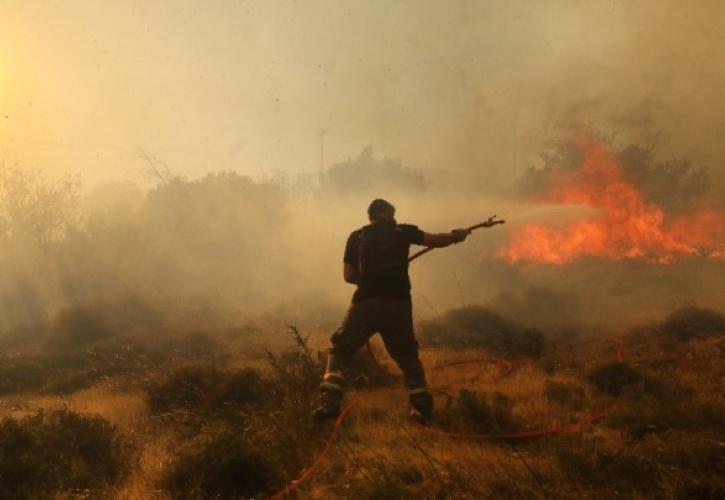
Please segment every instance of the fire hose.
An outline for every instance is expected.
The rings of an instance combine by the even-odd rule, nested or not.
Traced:
[[[611,414],[613,410],[610,408],[595,414],[583,420],[575,423],[548,428],[508,433],[476,434],[450,432],[415,423],[413,428],[429,434],[452,439],[465,439],[475,441],[512,440],[523,440],[554,436],[565,433],[577,431],[588,425],[595,424]],[[269,500],[280,500],[298,488],[315,474],[324,460],[331,450],[346,418],[355,406],[355,402],[351,402],[342,409],[334,424],[333,429],[324,447],[311,464],[300,476],[285,486],[282,490],[271,496]],[[447,368],[459,365],[486,362],[499,362],[503,368],[497,379],[510,375],[513,370],[513,365],[510,361],[494,358],[476,358],[447,363],[433,367],[434,370]],[[623,341],[616,337],[605,337],[605,341],[614,344],[616,348],[615,359],[620,363],[624,361],[623,348]]]

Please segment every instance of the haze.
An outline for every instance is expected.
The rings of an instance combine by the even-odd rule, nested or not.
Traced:
[[[453,178],[474,176],[487,187],[505,187],[533,160],[554,126],[579,121],[641,137],[662,147],[664,156],[684,156],[722,176],[725,144],[717,138],[725,125],[721,93],[725,80],[725,35],[721,23],[725,10],[721,2],[525,2],[393,2],[73,1],[57,2],[0,0],[0,155],[5,162],[55,173],[81,173],[86,189],[101,181],[129,179],[141,184],[148,182],[142,151],[155,155],[175,171],[194,178],[223,168],[257,176],[275,171],[316,172],[320,164],[320,132],[325,129],[325,165],[356,156],[365,144],[420,169],[445,170]]]
[[[496,212],[510,222],[416,263],[412,272],[418,316],[431,316],[461,304],[483,303],[541,328],[635,324],[690,301],[719,308],[723,294],[722,259],[691,260],[662,267],[646,262],[577,261],[560,268],[537,264],[511,265],[494,257],[523,223],[560,224],[593,214],[593,208],[533,204],[518,188],[542,180],[527,170],[548,146],[587,133],[603,133],[619,148],[632,143],[651,151],[658,162],[682,159],[709,172],[709,181],[688,183],[674,164],[635,165],[630,171],[649,202],[687,216],[690,209],[721,212],[725,181],[725,115],[721,96],[725,83],[725,32],[720,25],[725,10],[719,2],[700,2],[694,7],[677,2],[412,2],[91,2],[0,2],[0,188],[36,185],[40,198],[28,201],[35,188],[0,192],[0,261],[9,272],[0,283],[1,329],[44,319],[64,308],[135,299],[174,311],[203,310],[199,318],[230,317],[232,322],[271,311],[280,323],[303,317],[326,335],[338,321],[351,290],[340,278],[341,251],[348,233],[366,222],[365,209],[371,198],[386,196],[397,205],[399,218],[433,233],[476,223]],[[707,254],[722,246],[722,230],[707,226],[698,240],[714,242]],[[45,188],[69,175],[79,177],[57,192]],[[21,172],[40,172],[35,185]],[[77,193],[82,214],[74,212]]]

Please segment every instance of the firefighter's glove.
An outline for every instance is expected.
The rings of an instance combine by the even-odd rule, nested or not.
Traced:
[[[465,229],[460,228],[458,229],[454,229],[451,233],[454,239],[454,243],[459,243],[465,240],[470,233],[471,232]]]

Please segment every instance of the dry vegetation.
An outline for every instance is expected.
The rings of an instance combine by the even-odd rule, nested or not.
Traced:
[[[662,321],[624,334],[624,362],[615,361],[616,345],[595,338],[553,342],[540,335],[521,335],[524,330],[488,309],[474,308],[450,312],[420,330],[424,341],[437,334],[437,344],[422,351],[437,404],[434,428],[451,432],[495,435],[565,427],[569,432],[538,439],[456,439],[420,430],[407,420],[404,394],[392,363],[378,351],[382,366],[393,375],[384,375],[362,352],[350,377],[356,388],[349,397],[354,406],[342,428],[340,438],[314,475],[290,495],[302,498],[671,498],[704,499],[721,497],[725,491],[725,403],[719,386],[725,375],[725,319],[717,313],[691,307],[678,310]],[[46,326],[46,340],[0,359],[3,380],[0,429],[0,498],[258,498],[272,494],[299,476],[323,448],[332,426],[315,427],[309,417],[321,368],[314,342],[325,340],[319,331],[309,340],[294,329],[268,333],[267,352],[252,356],[240,348],[249,329],[172,335],[158,318],[152,321],[157,337],[142,335],[143,327],[114,329],[93,310],[65,311]],[[571,425],[607,411],[605,419],[573,430]],[[513,362],[514,370],[506,375],[497,359],[504,357]],[[518,340],[502,343],[492,324]],[[34,365],[33,377],[11,376]],[[452,346],[440,341],[443,331],[451,332]],[[491,360],[465,364],[456,362],[472,359]]]

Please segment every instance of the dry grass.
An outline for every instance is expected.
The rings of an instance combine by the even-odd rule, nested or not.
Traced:
[[[362,386],[349,395],[355,407],[344,424],[340,438],[315,475],[294,493],[302,498],[716,498],[725,491],[725,400],[720,384],[725,377],[725,334],[694,335],[686,341],[649,330],[624,336],[626,365],[637,374],[613,392],[591,375],[604,366],[618,377],[620,364],[611,365],[616,350],[600,339],[579,340],[577,344],[550,346],[544,359],[520,358],[506,377],[496,354],[482,349],[461,350],[442,347],[421,351],[431,387],[436,391],[436,428],[467,432],[536,430],[566,426],[611,408],[607,419],[574,432],[533,440],[480,442],[473,440],[457,440],[418,431],[407,419],[407,397],[398,377]],[[2,398],[0,415],[18,421],[43,409],[64,409],[104,418],[137,450],[122,483],[108,485],[104,494],[126,499],[258,497],[270,494],[308,467],[323,446],[331,427],[316,428],[309,419],[321,367],[310,344],[308,356],[285,331],[245,359],[241,341],[227,334],[216,339],[214,352],[205,351],[190,365],[186,355],[151,368],[142,378],[129,372],[67,395],[16,393]],[[160,411],[150,406],[148,388],[163,388],[190,366],[202,367],[203,405],[190,403]],[[239,391],[224,392],[240,380],[239,373],[255,373],[254,390],[239,400]],[[242,469],[253,472],[258,481],[236,481]],[[397,374],[390,361],[383,356],[380,364]],[[468,364],[445,365],[472,359],[484,360]],[[225,443],[239,439],[239,446],[226,447]],[[271,359],[260,354],[266,349],[275,354]],[[368,363],[359,364],[361,370],[374,370]]]

